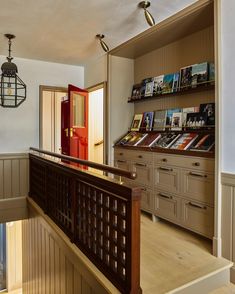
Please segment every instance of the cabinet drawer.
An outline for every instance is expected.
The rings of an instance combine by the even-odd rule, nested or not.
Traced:
[[[153,178],[153,166],[147,163],[141,162],[133,162],[132,165],[132,170],[137,173],[137,177],[135,181],[138,183],[140,183],[142,185],[151,186],[152,188]]]
[[[128,160],[122,159],[117,159],[117,161],[116,159],[114,163],[115,167],[125,170],[130,171],[131,171],[131,164]]]
[[[214,213],[213,208],[212,208],[208,206],[199,204],[200,203],[184,200],[182,198],[182,224],[186,227],[193,230],[209,238],[213,238],[213,231],[214,225],[213,227],[214,219]]]
[[[159,191],[155,191],[154,200],[154,213],[159,216],[167,219],[172,220],[179,221],[180,219],[180,215],[181,199],[170,194],[163,192]]]
[[[155,166],[154,169],[154,184],[155,188],[160,189],[164,191],[175,193],[179,191],[179,181],[180,171],[179,169],[168,166],[164,166],[160,165],[162,166]]]
[[[152,152],[142,151],[131,151],[133,152],[129,153],[130,157],[131,160],[140,162],[140,161],[152,163],[153,161],[153,154]]]
[[[152,212],[153,210],[153,190],[143,186],[141,186],[141,209],[145,211]]]
[[[185,156],[181,155],[180,156],[164,154],[158,153],[160,154],[154,154],[154,163],[158,165],[160,164],[163,165],[171,165],[179,167],[188,168],[196,170],[211,172],[214,172],[214,159],[210,159],[204,158]]]
[[[127,160],[131,157],[130,156],[131,151],[130,150],[126,150],[119,148],[115,149],[114,150],[114,159],[116,160],[120,159],[121,160]]]
[[[214,176],[210,174],[203,172],[186,170],[182,170],[182,191],[183,195],[187,196],[192,199],[206,203],[213,206],[214,204]]]

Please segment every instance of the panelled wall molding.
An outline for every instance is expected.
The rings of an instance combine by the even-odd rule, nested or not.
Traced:
[[[221,233],[222,231],[222,256],[234,262],[235,262],[235,174],[227,173],[221,173],[222,193],[222,225],[221,223],[222,228]],[[235,264],[231,270],[231,281],[235,284]]]
[[[69,239],[55,224],[50,218],[46,216],[35,202],[29,199],[29,219],[23,221],[23,293],[27,294],[34,293],[51,293],[55,294],[59,293],[74,294],[105,294],[109,293],[116,294],[120,293],[85,256],[76,246],[71,243]]]
[[[28,194],[28,189],[29,185],[28,181],[29,175],[28,177],[29,165],[28,154],[17,153],[17,154],[11,153],[13,154],[0,154],[0,222],[5,222],[17,220],[22,219],[27,217],[27,213],[26,198]]]

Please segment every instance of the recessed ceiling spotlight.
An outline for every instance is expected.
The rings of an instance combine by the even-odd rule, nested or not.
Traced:
[[[105,52],[108,52],[109,51],[109,47],[108,46],[103,40],[105,37],[106,36],[102,34],[98,34],[95,36],[99,39],[101,47],[102,47]]]
[[[154,26],[155,25],[155,21],[153,16],[151,14],[147,9],[149,6],[150,8],[151,3],[148,1],[142,1],[137,5],[141,8],[144,9],[144,12],[147,23],[151,26]]]

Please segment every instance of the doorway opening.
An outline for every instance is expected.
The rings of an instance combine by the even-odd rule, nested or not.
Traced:
[[[84,121],[85,121],[84,117],[88,117],[88,138],[87,142],[88,156],[85,158],[81,158],[101,164],[106,163],[106,142],[105,138],[106,130],[106,101],[105,97],[106,89],[106,84],[104,83],[91,87],[83,92],[88,92],[88,101],[83,103],[83,100],[77,98],[82,98],[82,93],[77,93],[73,88],[77,88],[71,85],[67,88],[48,86],[40,86],[40,132],[39,145],[41,149],[72,156],[80,158],[78,151],[72,154],[64,153],[65,149],[63,145],[69,146],[70,149],[77,146],[80,148],[82,141],[78,142],[80,137],[75,132],[78,125],[81,133]],[[70,109],[70,115],[66,116],[66,109]],[[90,168],[91,171],[101,174],[103,173]],[[65,140],[69,141],[69,144],[64,144]],[[71,99],[71,103],[69,102],[69,98]],[[86,108],[84,103],[87,103]]]

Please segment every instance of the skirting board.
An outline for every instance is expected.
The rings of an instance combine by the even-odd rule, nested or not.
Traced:
[[[230,281],[231,283],[235,284],[235,266],[234,264],[230,271]]]
[[[19,197],[17,198],[13,198],[0,200],[0,223],[2,223],[20,220],[28,218],[28,211],[27,206],[26,197]]]

